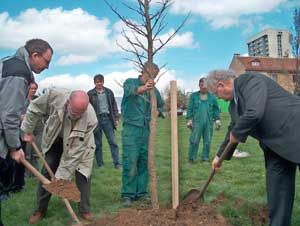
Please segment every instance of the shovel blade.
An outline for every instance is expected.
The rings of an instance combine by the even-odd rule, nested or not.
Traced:
[[[181,204],[184,205],[190,204],[194,202],[198,201],[198,200],[203,198],[200,191],[196,189],[193,189],[189,191],[185,196]]]
[[[52,181],[48,184],[44,184],[43,187],[49,192],[62,198],[63,198],[74,201],[75,202],[80,202],[80,192],[77,187],[73,182],[68,180],[64,180],[60,179],[61,180]]]

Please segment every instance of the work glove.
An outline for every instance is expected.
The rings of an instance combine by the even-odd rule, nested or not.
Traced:
[[[186,124],[187,128],[192,129],[193,128],[192,121],[193,120],[188,120]]]
[[[221,121],[220,120],[216,120],[215,123],[215,128],[216,130],[220,130],[221,126]]]

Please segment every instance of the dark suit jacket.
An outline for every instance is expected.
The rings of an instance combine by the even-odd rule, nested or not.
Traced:
[[[108,106],[109,112],[109,116],[112,122],[115,129],[115,122],[118,118],[118,109],[117,105],[113,92],[109,88],[103,87],[105,88],[105,92],[107,99]],[[99,108],[98,103],[99,105],[97,94],[97,92],[95,88],[89,91],[88,92],[89,100],[92,106],[93,106],[96,113],[97,117],[99,116]]]
[[[220,155],[229,139],[230,130],[239,142],[245,142],[249,135],[255,138],[260,142],[261,146],[266,146],[272,150],[283,158],[295,163],[300,163],[300,98],[292,94],[285,90],[274,81],[266,76],[258,73],[244,73],[234,80],[234,85],[235,99],[231,101],[229,109],[232,121],[228,129],[228,132],[223,143],[219,149],[218,156]],[[233,151],[232,149],[231,156]]]

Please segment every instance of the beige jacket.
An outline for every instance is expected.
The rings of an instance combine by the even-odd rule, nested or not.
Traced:
[[[28,108],[21,126],[21,129],[26,133],[32,133],[36,125],[39,118],[44,117],[48,117],[43,131],[42,142],[42,149],[43,153],[47,152],[53,144],[63,128],[63,152],[58,169],[55,174],[56,179],[71,179],[71,178],[76,169],[87,178],[89,178],[91,174],[93,163],[95,149],[95,145],[93,132],[97,125],[97,118],[93,108],[90,103],[87,110],[79,120],[77,120],[73,128],[71,128],[71,122],[68,117],[64,117],[66,105],[68,99],[71,92],[70,90],[54,88],[56,89],[50,89],[47,93],[32,101],[31,102]]]

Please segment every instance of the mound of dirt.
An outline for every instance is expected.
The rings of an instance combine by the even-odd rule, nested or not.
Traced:
[[[231,226],[222,215],[218,214],[212,205],[201,203],[193,203],[193,204],[182,206],[177,210],[162,208],[158,210],[146,209],[142,210],[136,209],[127,209],[121,210],[116,216],[108,215],[98,220],[90,225],[91,226],[154,226]]]

